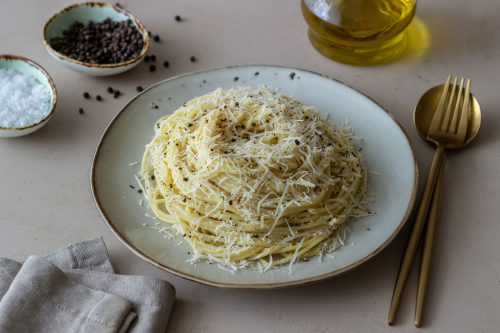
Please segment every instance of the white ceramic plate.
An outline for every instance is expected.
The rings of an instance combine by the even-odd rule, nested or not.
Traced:
[[[238,66],[210,70],[178,76],[159,83],[144,91],[130,102],[113,120],[103,135],[96,151],[92,169],[92,190],[97,205],[105,221],[118,238],[136,254],[159,268],[191,280],[218,287],[266,289],[304,284],[328,278],[350,270],[371,258],[379,252],[393,239],[409,216],[415,199],[418,174],[413,149],[404,131],[386,111],[369,98],[342,83],[312,72],[296,69],[271,66]],[[150,141],[154,133],[153,127],[157,119],[176,110],[183,103],[194,97],[210,92],[218,87],[227,88],[238,86],[257,86],[264,85],[296,98],[309,105],[314,105],[323,113],[329,113],[332,120],[336,122],[348,121],[355,133],[363,138],[361,145],[368,169],[373,173],[369,173],[369,191],[375,194],[375,200],[370,207],[375,214],[351,223],[347,243],[329,257],[324,256],[322,263],[316,258],[293,265],[293,274],[288,273],[288,267],[276,268],[263,273],[253,269],[247,269],[233,274],[208,263],[199,263],[194,266],[188,263],[190,249],[180,236],[172,240],[166,239],[153,227],[156,221],[144,215],[149,212],[146,201],[142,207],[138,203],[143,196],[137,192],[137,185],[134,176],[139,170],[145,145]],[[158,109],[152,108],[152,103],[159,105]],[[137,165],[128,165],[137,161]],[[129,185],[136,186],[135,191]]]

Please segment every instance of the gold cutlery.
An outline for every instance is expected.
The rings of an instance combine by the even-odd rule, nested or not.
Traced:
[[[420,136],[436,145],[436,151],[426,181],[419,209],[405,251],[398,274],[392,297],[388,318],[388,324],[393,325],[397,310],[418,246],[432,200],[434,200],[429,218],[429,228],[424,246],[424,253],[422,260],[417,301],[417,309],[415,315],[415,326],[421,326],[426,287],[429,277],[430,265],[434,236],[434,232],[441,199],[441,190],[437,190],[437,195],[433,197],[433,193],[438,177],[442,178],[444,173],[441,169],[445,155],[445,149],[460,149],[474,139],[479,129],[481,118],[479,103],[470,93],[470,80],[467,80],[464,88],[464,79],[462,78],[459,85],[456,77],[451,84],[451,77],[449,77],[444,85],[435,87],[426,92],[419,101],[414,112],[414,122]]]
[[[420,267],[417,290],[417,297],[414,321],[415,326],[420,327],[422,326],[426,292],[430,274],[431,262],[434,242],[435,238],[437,221],[440,213],[442,193],[443,191],[445,161],[443,159],[434,190],[426,227],[425,225],[425,233],[423,243],[423,250]]]

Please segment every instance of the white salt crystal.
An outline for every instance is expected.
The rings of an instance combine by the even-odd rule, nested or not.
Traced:
[[[43,119],[50,111],[50,92],[49,88],[39,82],[31,75],[25,74],[13,69],[0,69],[0,127],[22,127],[31,125],[36,123]]]

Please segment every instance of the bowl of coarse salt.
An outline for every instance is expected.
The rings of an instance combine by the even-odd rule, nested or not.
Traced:
[[[16,137],[28,134],[33,132],[44,126],[49,120],[53,114],[56,106],[57,96],[55,84],[47,72],[38,64],[26,58],[15,55],[0,55],[0,138]]]

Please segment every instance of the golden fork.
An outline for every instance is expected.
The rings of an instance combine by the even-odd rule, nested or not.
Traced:
[[[428,212],[439,171],[443,162],[446,148],[465,145],[469,116],[470,80],[467,81],[464,94],[464,79],[462,78],[457,88],[457,77],[454,80],[450,90],[451,76],[449,76],[445,84],[437,107],[427,132],[426,139],[435,143],[437,147],[426,181],[420,205],[405,251],[398,274],[392,297],[387,323],[391,326],[394,322],[398,306],[412,265]],[[432,242],[426,244],[422,264],[417,302],[417,310],[415,314],[415,325],[420,327],[422,318],[425,290],[428,280],[430,264],[430,257],[432,250]],[[442,171],[440,177],[444,176]],[[435,220],[432,227],[434,228]]]

